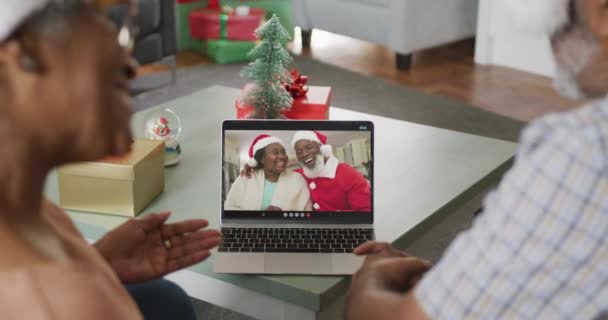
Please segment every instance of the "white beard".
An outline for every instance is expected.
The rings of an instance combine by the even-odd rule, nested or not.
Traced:
[[[564,68],[560,66],[556,66],[554,81],[554,85],[557,91],[562,95],[570,99],[576,100],[581,99],[585,96],[580,89],[572,73],[568,71]]]
[[[323,171],[325,167],[325,160],[323,156],[319,154],[319,155],[316,156],[316,160],[315,165],[312,169],[308,168],[304,163],[300,163],[303,169],[304,174],[309,178],[316,178],[320,176],[320,175]]]
[[[600,50],[598,45],[590,40],[580,36],[576,36],[567,40],[567,47],[562,47],[559,53],[559,61],[556,65],[554,84],[557,91],[561,94],[572,99],[577,99],[588,98],[581,90],[576,80],[577,77],[590,62],[593,57]]]

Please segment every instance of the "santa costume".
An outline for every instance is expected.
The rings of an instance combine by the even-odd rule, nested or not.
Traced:
[[[324,168],[313,177],[306,174],[304,168],[300,168],[295,171],[302,175],[306,180],[315,211],[328,212],[371,212],[371,192],[370,183],[356,170],[346,163],[339,163],[338,159],[332,154],[332,148],[327,142],[327,137],[316,131],[297,131],[294,136],[291,144],[295,149],[295,144],[301,140],[305,140],[317,142],[321,145],[321,153],[326,160]]]
[[[266,181],[264,169],[257,169],[252,172],[252,178],[239,176],[231,187],[226,199],[224,206],[224,210],[250,210],[255,211],[268,209],[262,207],[265,189]],[[310,197],[305,181],[302,176],[290,170],[286,170],[280,174],[273,193],[270,205],[281,209],[285,211],[312,211]],[[249,149],[249,158],[246,164],[252,168],[257,168],[258,163],[254,158],[255,153],[271,144],[276,143],[283,144],[280,139],[267,135],[259,135],[253,141]]]

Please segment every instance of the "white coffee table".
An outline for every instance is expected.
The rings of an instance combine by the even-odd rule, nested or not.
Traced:
[[[514,143],[420,125],[332,107],[329,118],[339,120],[372,120],[376,127],[375,151],[375,227],[377,240],[393,242],[397,247],[403,247],[425,233],[430,227],[466,205],[474,210],[480,207],[478,201],[471,206],[471,201],[497,182],[508,166],[517,147]],[[221,157],[220,140],[222,120],[235,118],[234,102],[240,91],[220,86],[209,88],[158,106],[171,108],[182,118],[184,127],[182,145],[184,156],[178,167],[166,169],[166,191],[147,208],[145,212],[173,211],[172,221],[191,218],[209,219],[211,228],[220,226],[220,205]],[[343,298],[348,286],[348,278],[332,276],[254,276],[215,274],[211,267],[212,257],[207,261],[167,277],[183,287],[191,296],[259,319],[270,320],[336,319],[340,317]],[[123,222],[126,218],[79,212],[69,212],[85,236],[92,240],[99,238],[105,231]],[[56,176],[51,174],[45,191],[51,200],[58,201]],[[139,137],[143,132],[143,118],[150,109],[136,114],[133,120],[133,128]]]

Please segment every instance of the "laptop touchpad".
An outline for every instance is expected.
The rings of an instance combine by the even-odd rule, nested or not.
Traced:
[[[280,274],[284,273],[301,274],[316,274],[331,273],[332,269],[332,262],[331,255],[326,254],[308,253],[265,253],[265,272],[270,273],[275,273]]]

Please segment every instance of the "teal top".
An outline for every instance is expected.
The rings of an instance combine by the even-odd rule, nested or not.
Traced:
[[[265,210],[268,206],[270,206],[274,192],[275,192],[276,184],[267,180],[265,180],[264,187],[264,191],[261,210]]]

